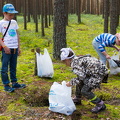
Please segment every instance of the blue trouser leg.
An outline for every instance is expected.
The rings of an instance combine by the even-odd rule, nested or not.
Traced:
[[[10,65],[10,76],[11,82],[17,82],[16,73],[17,62],[18,50],[16,48],[15,54],[13,53],[11,54]]]
[[[98,55],[99,55],[100,59],[101,62],[106,65],[106,60],[107,62],[106,56],[102,54],[100,50],[98,48],[100,44],[100,43],[95,41],[94,39],[92,43],[92,44]]]
[[[4,48],[2,51],[2,66],[1,75],[3,84],[9,84],[10,83],[8,75],[8,67],[10,67],[10,78],[12,82],[16,82],[17,80],[16,75],[16,71],[17,59],[18,54],[17,50],[18,52],[17,48],[15,54],[14,53],[14,49],[11,49],[11,54],[7,54],[4,52]]]

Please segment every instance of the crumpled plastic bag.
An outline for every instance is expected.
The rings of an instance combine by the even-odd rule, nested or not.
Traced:
[[[112,63],[112,65],[109,61],[110,70],[110,74],[116,75],[116,74],[120,73],[120,67],[118,67],[117,63],[115,66],[115,62],[113,62],[115,60],[120,60],[120,52],[118,52],[115,56],[115,53],[112,57],[111,55],[111,58],[113,60]],[[113,64],[114,64],[114,65],[113,66]],[[117,65],[117,66],[116,67],[116,65]]]
[[[108,59],[110,68],[117,68],[118,66],[114,61],[113,59]]]
[[[63,80],[62,84],[60,84],[56,82],[54,82],[50,89],[49,96],[49,110],[55,112],[61,113],[67,115],[71,115],[76,109],[76,107],[71,97],[71,87],[67,87],[66,84],[65,80],[64,82]]]

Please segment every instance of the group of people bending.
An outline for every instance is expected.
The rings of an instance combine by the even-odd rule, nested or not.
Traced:
[[[93,42],[92,43],[94,48],[98,54],[100,58],[99,61],[97,58],[93,57],[90,55],[86,55],[76,56],[74,52],[71,48],[62,48],[61,51],[61,56],[60,54],[61,59],[66,65],[71,67],[74,74],[76,74],[76,78],[71,79],[71,81],[66,83],[66,86],[70,87],[71,86],[76,85],[76,89],[75,96],[73,99],[74,103],[79,104],[81,104],[81,96],[82,96],[86,97],[89,101],[96,105],[91,111],[93,113],[97,113],[101,111],[106,109],[106,106],[103,101],[92,92],[93,89],[98,88],[99,88],[101,83],[104,82],[106,83],[107,82],[108,74],[108,70],[106,66],[106,61],[109,59],[111,59],[108,53],[106,52],[105,47],[110,47],[114,48],[118,51],[120,51],[120,49],[116,46],[120,46],[120,34],[118,33],[114,35],[107,33],[103,33],[94,38]]]

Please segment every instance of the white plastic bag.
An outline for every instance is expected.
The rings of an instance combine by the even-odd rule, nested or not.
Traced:
[[[114,61],[113,59],[108,59],[110,68],[117,68],[118,66]]]
[[[40,54],[36,52],[37,67],[37,75],[41,77],[48,77],[52,78],[54,73],[52,61],[48,52],[46,48],[45,47],[44,52],[43,56],[40,52]]]
[[[120,59],[120,52],[118,52],[118,53],[113,55],[112,57],[111,55],[111,59],[118,60]]]
[[[109,62],[110,70],[110,74],[117,75],[115,74],[120,73],[120,67],[112,67],[110,63]],[[111,59],[118,60],[120,60],[120,53],[119,51],[117,55],[114,54],[112,57],[111,55]]]
[[[71,87],[67,87],[66,84],[65,80],[64,82],[63,80],[62,84],[60,84],[56,82],[55,81],[51,87],[49,94],[49,110],[52,110],[50,111],[61,113],[67,115],[71,115],[76,109],[75,105],[71,97]]]

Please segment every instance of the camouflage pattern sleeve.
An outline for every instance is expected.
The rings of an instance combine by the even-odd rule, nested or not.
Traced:
[[[80,84],[78,83],[82,80],[84,83],[84,84],[88,85],[88,86],[93,88],[99,86],[99,85],[101,82],[103,78],[106,74],[107,69],[106,66],[97,59],[93,57],[88,56],[85,56],[81,57],[75,57],[72,62],[71,65],[72,68],[75,75],[76,74],[79,78],[79,79],[77,78],[73,78],[70,82],[71,86],[72,85]]]

